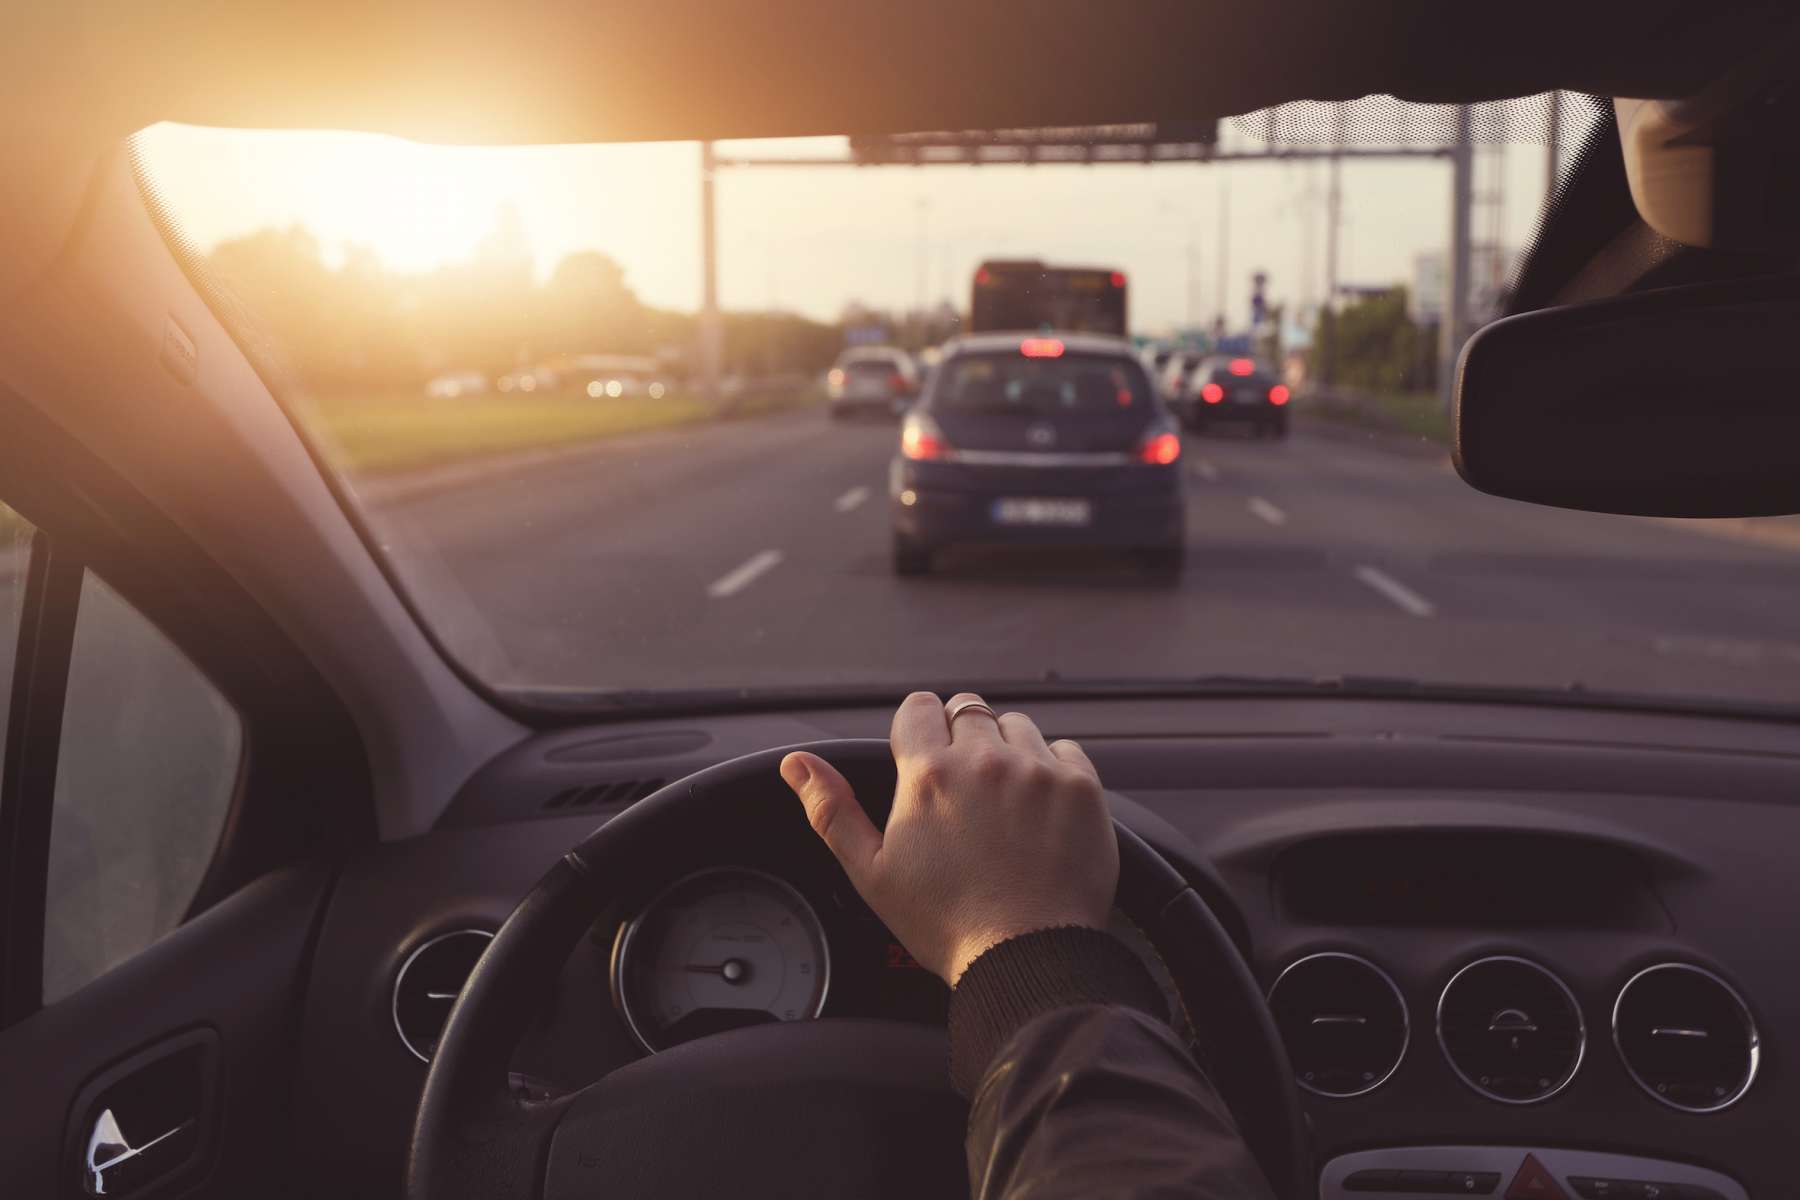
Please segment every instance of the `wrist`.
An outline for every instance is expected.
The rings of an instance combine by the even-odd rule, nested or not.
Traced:
[[[955,988],[971,965],[990,950],[1008,941],[1031,934],[1053,929],[1105,931],[1105,923],[1067,916],[1057,917],[1052,916],[1039,920],[1021,920],[993,926],[979,933],[965,935],[953,945],[942,975],[948,985]]]

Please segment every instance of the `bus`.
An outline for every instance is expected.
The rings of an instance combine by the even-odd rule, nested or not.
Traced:
[[[983,261],[974,275],[969,332],[1048,331],[1088,332],[1127,336],[1127,278],[1122,271],[1109,268],[1051,266],[1036,260]]]

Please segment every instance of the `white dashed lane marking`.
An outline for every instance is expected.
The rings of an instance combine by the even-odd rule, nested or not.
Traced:
[[[1431,602],[1374,566],[1360,565],[1354,569],[1355,578],[1382,595],[1402,610],[1416,617],[1429,617],[1434,615],[1435,607]]]
[[[727,598],[741,591],[761,576],[779,564],[783,558],[781,551],[770,549],[758,553],[730,572],[713,582],[707,589],[708,596],[716,599]]]
[[[1267,523],[1274,526],[1281,526],[1287,521],[1286,515],[1280,508],[1260,497],[1251,497],[1246,504],[1250,512]]]
[[[1217,467],[1207,459],[1195,459],[1193,466],[1194,474],[1200,479],[1210,482],[1216,482],[1220,476]]]
[[[859,486],[850,489],[838,497],[834,502],[835,509],[840,513],[848,512],[858,507],[866,501],[870,493],[869,487]]]

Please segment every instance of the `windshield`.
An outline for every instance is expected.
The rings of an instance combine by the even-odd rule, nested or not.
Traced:
[[[1035,360],[1015,352],[959,356],[945,365],[934,384],[930,405],[936,411],[998,412],[1037,416],[1080,415],[1108,417],[1123,412],[1141,416],[1149,410],[1152,394],[1140,368],[1126,359],[1078,354]]]
[[[1248,122],[1219,126],[1216,149],[1135,162],[858,165],[852,141],[505,148],[432,147],[368,135],[153,127],[135,141],[147,188],[212,282],[214,304],[329,467],[376,552],[443,651],[490,688],[535,702],[635,704],[704,692],[728,698],[785,690],[1354,678],[1782,704],[1800,695],[1800,526],[1790,519],[1696,523],[1539,509],[1473,492],[1450,466],[1446,390],[1461,337],[1502,312],[1506,284],[1542,209],[1554,154],[1536,142],[1475,147],[1466,221],[1452,222],[1452,164],[1442,155],[1265,146]],[[1115,434],[1047,414],[1140,413],[1145,424]],[[1563,124],[1563,162],[1582,131]],[[1466,292],[1448,305],[1459,260]]]

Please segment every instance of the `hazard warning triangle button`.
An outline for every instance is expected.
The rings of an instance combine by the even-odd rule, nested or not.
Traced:
[[[1567,1196],[1548,1169],[1533,1155],[1527,1154],[1506,1192],[1503,1200],[1567,1200]]]

